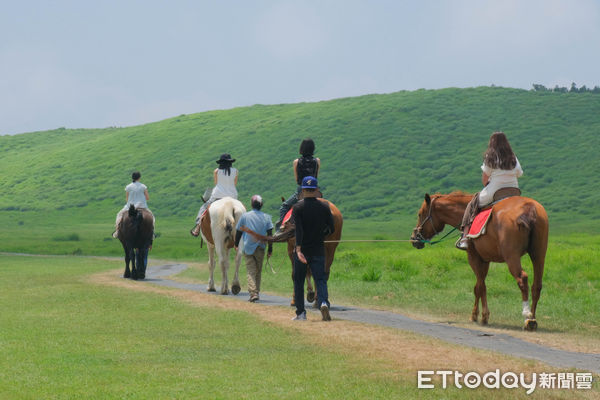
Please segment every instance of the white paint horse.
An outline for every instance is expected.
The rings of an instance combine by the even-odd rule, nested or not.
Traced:
[[[209,266],[210,274],[208,286],[208,291],[216,292],[213,277],[216,263],[215,256],[215,249],[217,254],[222,273],[222,277],[221,294],[225,295],[229,294],[228,283],[229,255],[230,249],[234,247],[237,222],[246,210],[241,202],[230,197],[225,197],[214,202],[210,206],[201,221],[201,232],[202,238],[207,244],[209,255]],[[233,294],[238,294],[241,289],[239,281],[239,269],[242,253],[241,246],[235,257],[235,261],[236,267],[231,289]]]

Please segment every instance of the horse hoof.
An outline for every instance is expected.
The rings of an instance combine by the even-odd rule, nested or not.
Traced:
[[[207,290],[209,292],[216,292],[216,289],[214,288],[209,287]]]
[[[307,302],[312,303],[315,299],[315,292],[313,291],[308,291],[307,294]]]
[[[231,290],[234,295],[240,294],[239,293],[241,289],[240,285],[236,284],[234,286],[233,284]]]
[[[228,289],[224,289],[222,290],[221,291],[221,295],[227,295],[229,294],[229,290]]]
[[[529,319],[525,320],[524,330],[527,331],[536,331],[537,329],[537,321],[534,319]]]

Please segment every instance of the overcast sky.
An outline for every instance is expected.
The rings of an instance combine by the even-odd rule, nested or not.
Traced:
[[[412,0],[337,0],[277,1],[232,0],[182,1],[146,0],[56,1],[0,0],[0,135],[59,128],[95,128],[136,125],[183,114],[257,104],[279,104],[409,90],[493,85],[530,89],[532,84],[570,86],[571,82],[592,87],[600,84],[600,0]]]

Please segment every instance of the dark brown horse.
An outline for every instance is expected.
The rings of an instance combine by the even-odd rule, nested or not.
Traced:
[[[148,251],[153,241],[153,215],[146,209],[136,209],[132,204],[128,211],[123,217],[118,227],[118,236],[123,246],[125,253],[125,261],[126,267],[124,273],[124,278],[131,278],[135,280],[145,278]],[[129,267],[131,261],[131,272]]]
[[[334,259],[336,249],[339,243],[341,237],[343,222],[343,216],[337,207],[331,202],[322,198],[318,199],[328,204],[332,214],[334,222],[334,232],[325,238],[325,269],[326,279],[329,280],[330,269]],[[291,219],[283,223],[278,234],[273,237],[273,242],[287,242],[287,248],[288,256],[291,262],[292,268],[292,279],[293,281],[294,264],[295,230],[294,222]],[[313,302],[316,297],[316,293],[313,288],[312,275],[308,267],[307,274],[307,302]],[[292,305],[294,305],[294,299],[292,295]]]
[[[479,299],[482,306],[482,324],[487,324],[489,317],[485,280],[488,272],[490,262],[507,263],[509,270],[516,281],[522,293],[523,309],[526,330],[534,330],[538,327],[535,318],[537,304],[540,297],[548,237],[548,216],[542,205],[530,198],[517,196],[504,199],[494,204],[485,234],[475,239],[469,239],[467,252],[469,263],[476,276],[477,280],[474,290],[475,302],[471,317],[471,321],[477,321],[479,312]],[[460,225],[466,207],[473,195],[455,192],[447,195],[436,194],[431,196],[427,193],[418,214],[418,221],[411,237],[412,245],[419,249],[423,248],[425,242],[443,230],[446,224],[456,227]],[[532,304],[530,310],[528,298],[528,277],[522,268],[520,259],[527,252],[533,264]]]

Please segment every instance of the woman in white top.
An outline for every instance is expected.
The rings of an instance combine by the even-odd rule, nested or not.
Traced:
[[[113,237],[118,239],[118,227],[124,215],[132,204],[137,209],[145,208],[150,212],[147,205],[149,198],[147,187],[139,181],[141,177],[140,172],[136,172],[132,173],[132,183],[131,183],[125,187],[126,195],[126,204],[118,214],[116,219],[115,230]],[[154,215],[153,217],[153,225],[154,223]]]
[[[210,204],[217,200],[226,197],[231,197],[237,200],[238,196],[236,187],[238,179],[238,170],[231,165],[237,160],[231,158],[230,154],[225,153],[220,156],[219,160],[216,161],[219,166],[214,170],[213,175],[215,185],[208,200],[201,206],[196,219],[196,226],[189,232],[195,237],[199,236],[200,230],[200,221],[202,216]]]
[[[497,190],[509,187],[518,188],[518,178],[523,175],[523,171],[519,162],[510,145],[506,136],[503,132],[494,132],[490,138],[487,150],[484,154],[484,159],[481,167],[482,171],[482,182],[484,187],[473,199],[468,205],[465,212],[461,228],[463,231],[463,235],[456,244],[459,249],[466,250],[467,246],[467,240],[465,236],[468,232],[471,223],[471,219],[479,208],[489,205],[493,201],[493,197]]]

